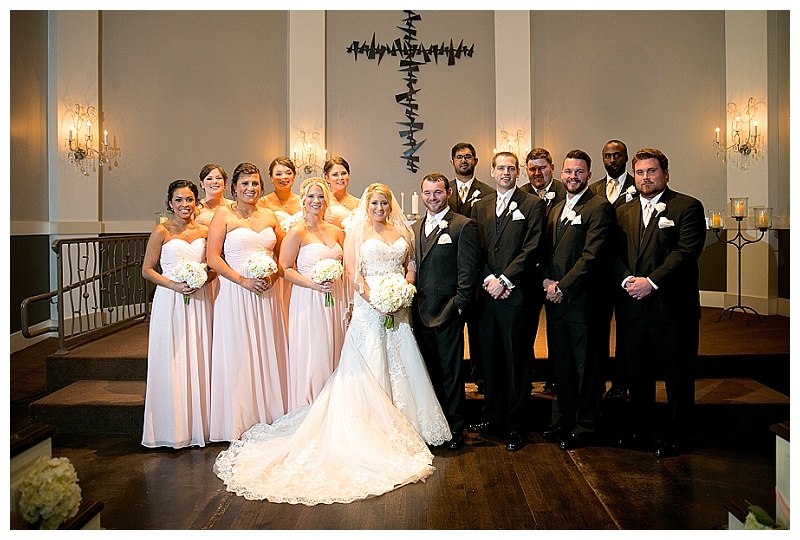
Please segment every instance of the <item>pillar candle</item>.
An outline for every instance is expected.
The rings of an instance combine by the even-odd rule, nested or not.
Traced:
[[[401,211],[405,216],[404,198],[404,192],[401,192]]]
[[[769,228],[769,214],[765,211],[759,211],[757,218],[758,224],[758,228]]]
[[[411,202],[411,213],[415,215],[419,214],[419,205],[418,207],[419,198],[416,192],[413,192]]]
[[[712,214],[712,228],[715,229],[720,229],[721,227],[721,215],[717,213],[713,213],[715,214]]]

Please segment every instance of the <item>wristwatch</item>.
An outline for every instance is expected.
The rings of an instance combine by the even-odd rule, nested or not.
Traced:
[[[556,285],[554,290],[557,297],[563,297],[563,293],[559,286],[557,285]]]
[[[498,279],[499,283],[504,287],[508,289],[510,289],[510,283],[502,276],[501,275]]]

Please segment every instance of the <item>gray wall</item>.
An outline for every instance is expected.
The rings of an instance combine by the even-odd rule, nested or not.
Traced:
[[[403,36],[397,26],[403,26],[404,13],[399,10],[384,11],[328,11],[327,16],[327,147],[329,156],[340,155],[347,159],[352,169],[351,192],[358,197],[370,182],[383,181],[395,191],[406,191],[406,212],[410,211],[410,192],[419,191],[419,183],[425,174],[436,171],[452,178],[453,168],[449,162],[451,146],[464,139],[475,144],[480,161],[477,176],[487,180],[495,134],[494,49],[494,18],[491,11],[420,11],[423,20],[415,22],[418,43],[427,45],[453,42],[456,47],[462,39],[465,45],[475,45],[473,56],[459,59],[453,67],[444,59],[420,67],[418,78],[419,121],[424,123],[423,130],[417,134],[417,141],[426,140],[417,153],[420,158],[420,170],[415,174],[407,170],[401,156],[405,148],[398,132],[403,128],[396,123],[404,121],[405,108],[396,103],[394,96],[405,91],[404,73],[399,72],[399,58],[386,55],[380,63],[360,55],[357,60],[345,50],[354,41],[371,41],[374,31],[376,44],[387,44]]]
[[[670,158],[670,187],[699,198],[706,208],[722,208],[727,201],[725,164],[718,160],[712,145],[715,127],[726,125],[725,23],[723,11],[531,11],[534,145],[547,147],[558,162],[571,148],[582,148],[592,156],[594,180],[605,176],[600,154],[605,141],[614,138],[625,141],[631,155],[640,147],[660,148]]]
[[[10,64],[9,68],[10,82],[10,153],[11,157],[10,192],[13,202],[10,206],[10,221],[48,221],[48,207],[47,118],[47,80],[48,68],[47,45],[47,11],[10,11]]]
[[[208,162],[219,163],[231,175],[238,162],[251,161],[265,172],[272,158],[285,152],[287,137],[287,13],[283,11],[103,11],[102,81],[106,126],[117,135],[122,154],[118,169],[105,175],[103,187],[103,219],[107,221],[131,221],[152,219],[154,212],[164,211],[167,184],[178,177],[197,181],[200,169]]]

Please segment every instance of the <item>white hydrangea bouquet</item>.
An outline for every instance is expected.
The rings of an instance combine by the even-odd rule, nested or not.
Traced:
[[[39,523],[41,529],[56,529],[61,523],[77,514],[81,501],[81,489],[78,485],[78,478],[74,467],[67,458],[49,458],[43,455],[33,465],[30,471],[23,479],[19,487],[19,506],[22,517],[29,523]]]
[[[245,268],[251,277],[260,278],[266,278],[278,272],[278,267],[276,261],[264,250],[262,249],[251,254],[245,263]],[[256,296],[260,296],[259,292]]]
[[[194,289],[199,289],[206,283],[208,275],[206,270],[207,264],[189,260],[184,257],[182,257],[178,265],[173,269],[172,274],[174,279],[179,282],[185,283]],[[189,305],[190,296],[187,294],[183,295],[184,304]]]
[[[388,274],[379,278],[377,282],[370,290],[370,303],[377,309],[385,313],[392,313],[402,308],[410,307],[416,290],[415,286],[407,281],[404,277],[398,274]],[[394,315],[388,315],[384,322],[385,328],[392,329],[394,325]]]
[[[339,260],[327,258],[328,259],[321,259],[316,262],[312,270],[312,280],[318,284],[322,284],[340,279],[343,275],[344,271],[342,263]],[[334,306],[333,294],[329,291],[325,293],[325,307],[330,307]]]

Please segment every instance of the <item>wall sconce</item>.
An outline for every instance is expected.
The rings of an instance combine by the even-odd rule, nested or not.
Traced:
[[[499,148],[496,148],[492,151],[496,154],[501,151],[510,152],[516,155],[520,162],[523,161],[529,150],[527,146],[522,145],[526,143],[525,136],[525,131],[521,129],[516,131],[513,140],[507,131],[503,130],[500,133],[500,144]],[[524,149],[524,153],[520,152]]]
[[[717,151],[717,158],[722,151],[722,161],[726,161],[726,157],[729,152],[734,156],[736,165],[742,169],[747,169],[750,163],[750,159],[757,160],[763,143],[763,135],[759,138],[758,125],[755,115],[757,110],[755,98],[749,97],[745,111],[740,111],[737,105],[732,102],[728,104],[728,115],[732,118],[730,122],[730,145],[726,147],[720,136],[720,128],[716,127],[714,144]]]
[[[302,170],[307,175],[313,174],[315,171],[323,169],[318,164],[318,157],[321,149],[323,156],[323,164],[327,157],[327,150],[322,150],[319,141],[320,136],[319,132],[313,132],[309,138],[304,131],[300,131],[300,153],[298,157],[298,149],[294,147],[292,158],[295,166]]]
[[[69,128],[69,133],[67,141],[68,155],[70,162],[76,165],[85,176],[90,175],[87,169],[90,163],[92,171],[96,171],[98,162],[101,169],[107,164],[110,171],[112,167],[118,166],[117,159],[120,154],[120,150],[116,145],[116,136],[113,140],[113,146],[108,145],[108,131],[104,131],[102,139],[99,144],[99,148],[95,148],[95,136],[93,132],[93,122],[97,127],[97,114],[95,106],[84,108],[79,104],[75,104],[72,114],[73,118],[72,123]],[[86,127],[85,135],[83,131]]]

